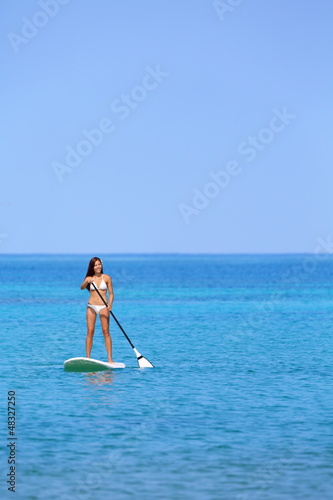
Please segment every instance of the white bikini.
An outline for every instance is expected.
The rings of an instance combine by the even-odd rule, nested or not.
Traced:
[[[87,305],[93,309],[96,313],[96,314],[100,314],[100,311],[104,308],[108,306],[104,305],[96,305],[90,304],[89,301]],[[101,283],[99,287],[97,285],[94,281],[92,283],[91,281],[90,287],[93,283],[94,284],[97,290],[107,290],[107,286],[103,278],[102,279]],[[92,287],[91,291],[95,291],[94,287],[93,289]]]

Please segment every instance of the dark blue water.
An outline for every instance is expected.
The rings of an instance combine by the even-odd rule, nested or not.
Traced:
[[[332,439],[333,417],[332,359],[333,355],[333,260],[331,256],[298,256],[103,256],[104,272],[112,276],[115,290],[114,313],[138,349],[155,365],[154,369],[139,370],[131,348],[114,322],[111,329],[115,361],[126,363],[127,369],[91,374],[63,372],[63,363],[67,358],[85,355],[85,311],[88,293],[80,290],[90,256],[0,256],[1,366],[1,498],[46,499],[189,499],[279,500],[332,499],[333,452]],[[16,494],[7,491],[8,456],[7,391],[16,391]],[[99,325],[96,330],[92,357],[107,360]]]

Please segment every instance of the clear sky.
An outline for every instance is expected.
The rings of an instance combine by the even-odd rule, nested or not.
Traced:
[[[220,0],[2,0],[0,21],[1,53],[2,143],[0,253],[86,253],[90,254],[155,252],[228,253],[313,252],[318,238],[327,238],[332,232],[333,195],[332,138],[332,91],[333,3],[329,0]]]

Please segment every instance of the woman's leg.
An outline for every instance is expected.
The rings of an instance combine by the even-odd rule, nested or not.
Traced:
[[[105,343],[109,363],[113,363],[114,362],[112,358],[112,340],[109,331],[109,326],[110,314],[108,308],[105,308],[100,311],[100,315],[101,325]]]
[[[86,347],[86,358],[90,358],[93,342],[94,331],[95,327],[96,317],[96,313],[91,307],[87,307],[86,315],[87,325]]]

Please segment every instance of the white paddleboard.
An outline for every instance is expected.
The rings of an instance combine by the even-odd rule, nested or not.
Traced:
[[[64,368],[66,371],[85,372],[91,372],[122,368],[125,368],[125,364],[121,363],[111,363],[105,362],[90,358],[80,357],[70,358],[64,362]]]

